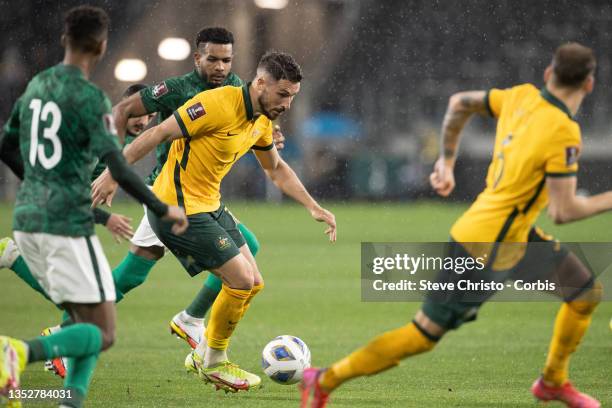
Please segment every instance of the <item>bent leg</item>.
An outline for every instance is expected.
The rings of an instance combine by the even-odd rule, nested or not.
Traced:
[[[333,390],[348,380],[361,376],[376,374],[398,365],[402,359],[429,351],[434,348],[438,341],[445,332],[443,328],[432,321],[420,310],[415,317],[414,321],[407,325],[384,333],[375,338],[364,347],[359,349],[343,359],[335,363],[327,370],[321,374],[320,383],[321,387],[328,392]],[[426,331],[426,327],[431,331]]]

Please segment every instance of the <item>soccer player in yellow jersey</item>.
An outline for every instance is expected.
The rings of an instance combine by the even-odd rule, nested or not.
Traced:
[[[601,287],[589,269],[571,252],[533,226],[541,210],[548,205],[549,215],[559,224],[581,219],[612,209],[612,191],[586,198],[576,196],[576,174],[581,143],[579,126],[573,119],[583,100],[594,88],[595,57],[590,49],[575,43],[559,46],[544,74],[545,86],[541,91],[529,83],[502,90],[461,92],[451,97],[442,127],[443,151],[430,178],[432,186],[440,196],[448,196],[455,186],[453,172],[461,131],[473,113],[488,114],[498,119],[493,159],[488,171],[486,188],[451,229],[450,256],[466,257],[479,247],[490,255],[488,268],[496,272],[504,272],[503,279],[521,279],[529,281],[550,277],[566,284],[558,294],[564,301],[558,314],[543,374],[532,386],[532,392],[537,399],[544,401],[558,400],[570,407],[592,408],[601,406],[597,400],[576,390],[568,380],[569,359],[588,328],[592,314],[601,297]],[[476,302],[465,292],[444,301],[437,301],[431,293],[411,323],[381,335],[362,348],[323,370],[314,368],[306,371],[302,385],[302,407],[306,407],[312,395],[311,407],[324,408],[331,392],[351,378],[374,374],[395,366],[404,358],[431,350],[446,332],[474,319],[479,307],[495,292],[487,292]],[[521,243],[525,245],[509,244],[501,246],[504,242]],[[517,247],[524,249],[517,258]],[[498,263],[504,264],[503,268],[495,269]]]
[[[168,223],[149,213],[149,221],[156,234],[180,261],[191,276],[208,269],[223,279],[223,287],[213,305],[204,340],[187,358],[203,379],[226,391],[248,390],[259,385],[260,378],[241,369],[228,360],[226,353],[231,335],[255,296],[263,287],[262,275],[232,216],[221,202],[220,185],[223,178],[239,158],[252,149],[268,177],[286,194],[305,206],[315,220],[325,222],[329,227],[325,230],[332,242],[336,239],[335,215],[323,208],[312,198],[293,171],[280,157],[273,142],[273,120],[288,110],[293,99],[300,89],[301,68],[289,54],[268,51],[260,60],[254,80],[242,87],[227,86],[201,92],[183,105],[161,124],[145,132],[123,151],[129,163],[140,159],[160,143],[174,140],[167,160],[153,187],[153,191],[166,203],[172,203],[185,208],[191,227],[180,237],[172,233]],[[94,194],[94,202],[113,193],[116,186],[111,182],[99,184]]]

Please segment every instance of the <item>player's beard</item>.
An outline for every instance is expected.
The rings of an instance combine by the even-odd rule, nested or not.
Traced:
[[[281,111],[275,109],[269,110],[267,109],[265,101],[264,94],[263,94],[258,97],[258,103],[260,107],[262,114],[266,116],[268,119],[273,120],[277,119],[284,111],[284,109]]]

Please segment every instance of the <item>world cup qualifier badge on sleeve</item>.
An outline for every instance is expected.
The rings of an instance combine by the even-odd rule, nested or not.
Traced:
[[[152,92],[152,96],[157,99],[158,98],[168,93],[170,91],[169,90],[165,82],[161,82],[153,87]]]
[[[566,147],[566,166],[570,166],[577,162],[579,155],[580,151],[578,146],[568,146],[570,147]]]
[[[186,111],[192,121],[193,121],[200,117],[205,116],[206,112],[203,106],[200,102],[198,102],[188,107]]]

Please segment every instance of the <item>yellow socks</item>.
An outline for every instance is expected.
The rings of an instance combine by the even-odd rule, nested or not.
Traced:
[[[587,330],[590,324],[592,315],[598,303],[597,294],[594,299],[576,300],[571,302],[563,303],[557,315],[555,323],[553,335],[549,348],[549,352],[543,374],[543,378],[545,382],[559,386],[566,382],[568,378],[569,359],[571,355],[576,349]],[[598,289],[597,285],[594,290]]]
[[[253,286],[252,290],[243,307],[242,317],[243,316],[244,316],[249,308],[252,300],[264,287],[264,283],[260,283]]]
[[[222,288],[212,307],[209,322],[206,331],[207,341],[207,345],[211,348],[218,350],[226,350],[229,344],[229,339],[242,316],[245,303],[250,296],[251,290],[232,289],[223,284]]]
[[[325,390],[331,391],[344,382],[355,377],[375,374],[399,364],[400,360],[406,357],[422,353],[431,350],[437,342],[425,335],[413,322],[403,327],[384,333],[373,340],[367,345],[334,364],[321,375],[320,384]]]

